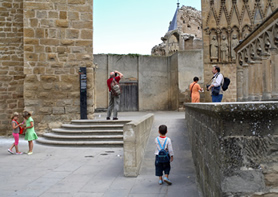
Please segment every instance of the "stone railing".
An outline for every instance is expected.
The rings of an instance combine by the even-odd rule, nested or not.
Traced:
[[[235,48],[237,55],[237,97],[238,101],[248,101],[271,100],[278,100],[278,8],[273,13],[246,38]]]
[[[138,176],[142,160],[145,152],[145,148],[152,128],[152,126],[154,119],[154,115],[152,114],[148,114],[141,118],[142,119],[132,121],[124,125],[124,175],[128,177],[134,177]]]
[[[211,103],[189,104],[185,104],[186,110],[185,114],[193,158],[197,175],[197,180],[205,197],[242,196],[250,196],[254,197],[267,196],[278,196],[278,106],[278,102],[242,102],[240,103],[223,103],[215,104]]]

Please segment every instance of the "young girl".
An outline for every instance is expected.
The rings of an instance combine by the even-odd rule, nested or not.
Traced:
[[[11,116],[12,121],[13,135],[13,136],[15,140],[15,141],[12,145],[8,150],[9,153],[13,154],[15,153],[11,150],[15,147],[16,153],[17,155],[21,155],[23,153],[19,151],[18,148],[19,137],[20,127],[22,124],[21,122],[20,124],[17,122],[19,114],[17,112],[13,112],[15,113]]]
[[[29,141],[28,142],[29,148],[29,150],[27,154],[30,155],[33,153],[33,140],[39,139],[38,138],[38,137],[36,133],[35,134],[34,125],[34,121],[31,116],[31,113],[26,111],[24,111],[23,114],[23,116],[26,120],[26,124],[25,131],[26,129],[25,136],[25,140]]]

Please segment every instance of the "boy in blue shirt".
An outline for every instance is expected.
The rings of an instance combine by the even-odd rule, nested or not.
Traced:
[[[160,125],[159,128],[159,132],[160,136],[155,139],[156,147],[155,156],[156,154],[155,163],[155,173],[159,178],[159,185],[163,184],[163,181],[167,183],[169,185],[173,184],[172,183],[169,179],[169,175],[171,167],[169,163],[173,161],[173,156],[174,154],[172,146],[171,139],[167,137],[166,136],[167,130],[167,126],[165,125]],[[161,155],[160,156],[161,149],[164,149],[169,155],[169,159],[166,159],[165,161],[165,156]],[[164,171],[165,176],[163,179],[163,172]]]

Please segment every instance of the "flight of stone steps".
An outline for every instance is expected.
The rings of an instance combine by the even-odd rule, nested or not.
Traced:
[[[72,120],[70,124],[64,124],[59,128],[52,129],[52,133],[46,133],[36,141],[38,143],[46,145],[74,147],[78,146],[83,147],[81,146],[102,147],[123,147],[123,128],[124,124],[130,122],[130,120],[108,120],[110,121],[104,120]]]

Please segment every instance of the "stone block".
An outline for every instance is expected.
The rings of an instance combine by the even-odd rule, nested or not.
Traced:
[[[56,18],[57,20],[58,16],[58,12],[56,11],[50,11],[48,14],[49,18]]]
[[[44,75],[42,76],[41,77],[41,81],[47,83],[49,83],[59,81],[59,77],[58,76],[48,75]]]
[[[85,4],[86,1],[84,0],[68,0],[68,4]]]
[[[35,67],[33,70],[33,74],[44,74],[45,72],[45,68],[43,67]]]
[[[24,42],[27,46],[28,44],[33,45],[39,45],[39,40],[37,39],[30,39],[26,38],[25,40],[24,38]]]
[[[45,32],[43,28],[38,28],[35,30],[36,34],[36,38],[44,38],[44,32]]]
[[[66,32],[66,38],[69,39],[78,39],[79,37],[79,30],[77,29],[67,29]]]
[[[68,12],[68,19],[71,20],[79,20],[79,12]]]
[[[65,108],[63,107],[53,107],[53,114],[55,115],[64,114],[65,112]]]
[[[25,58],[25,61],[38,61],[38,54],[34,53],[26,53],[24,54]]]
[[[93,43],[91,42],[93,41],[83,41],[79,40],[75,42],[75,46],[90,46],[91,47]]]
[[[59,45],[59,40],[57,39],[40,39],[40,44],[43,45],[50,45],[55,46]]]
[[[47,18],[47,12],[45,11],[37,11],[36,14],[36,18]]]
[[[31,27],[38,27],[38,19],[34,18],[32,18],[31,20],[30,18],[30,23]]]
[[[32,46],[24,46],[24,51],[30,52],[34,52],[34,47]]]
[[[64,45],[73,45],[74,43],[74,41],[72,40],[61,40],[61,44]]]
[[[60,19],[67,19],[67,12],[65,11],[60,11]]]
[[[27,37],[34,37],[34,30],[30,28],[25,28],[24,31],[24,36]]]
[[[25,2],[23,5],[24,10],[53,10],[53,8],[54,8],[52,3],[48,3],[36,2],[37,3],[33,2]]]
[[[92,30],[82,30],[81,33],[81,38],[84,39],[92,39],[93,35],[93,34]]]
[[[58,27],[67,28],[69,25],[69,21],[67,20],[56,20],[56,26]]]
[[[52,61],[56,61],[57,57],[58,56],[54,53],[50,53],[52,54],[48,54],[48,60]]]
[[[92,29],[93,28],[92,23],[92,21],[80,21],[82,22],[79,21],[77,22],[73,22],[73,28],[80,29]]]

